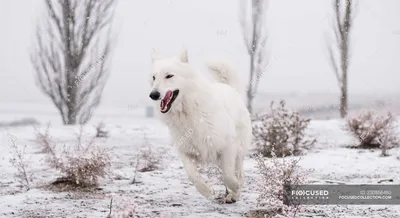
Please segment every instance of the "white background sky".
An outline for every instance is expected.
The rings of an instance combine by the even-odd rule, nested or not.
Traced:
[[[239,0],[149,0],[145,1],[133,0],[119,0],[114,26],[114,32],[118,37],[109,80],[104,91],[103,106],[125,106],[136,102],[141,98],[147,98],[149,89],[146,77],[151,68],[150,61],[150,52],[152,47],[156,47],[161,55],[173,55],[179,52],[184,43],[188,48],[190,61],[198,66],[199,70],[204,70],[204,60],[221,57],[233,61],[241,71],[243,78],[247,79],[248,59],[245,53],[241,30],[238,22]],[[268,49],[275,60],[267,73],[263,75],[259,88],[263,92],[307,93],[312,92],[338,92],[336,80],[327,60],[325,36],[330,26],[331,13],[330,1],[312,0],[271,0],[267,16],[270,39]],[[349,88],[351,93],[400,93],[400,0],[360,0],[351,37],[352,54],[349,72]],[[0,105],[9,102],[30,102],[51,103],[34,84],[33,70],[28,53],[32,41],[35,22],[43,13],[40,9],[41,0],[0,0]]]

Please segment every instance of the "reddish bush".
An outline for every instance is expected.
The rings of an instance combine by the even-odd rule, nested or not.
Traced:
[[[281,157],[291,155],[301,155],[305,149],[309,149],[316,141],[315,139],[305,140],[304,133],[311,119],[303,119],[297,112],[289,110],[285,108],[285,103],[282,99],[278,108],[273,107],[274,102],[271,103],[271,114],[268,115],[260,116],[258,120],[254,122],[253,127],[254,142],[256,146],[264,156],[271,157],[271,150],[275,151],[276,156]]]
[[[57,181],[68,182],[82,187],[89,186],[98,185],[98,179],[101,177],[105,177],[110,166],[110,151],[107,149],[100,149],[94,142],[95,136],[89,141],[83,143],[82,136],[82,126],[77,137],[77,144],[70,146],[64,146],[60,152],[57,152],[57,146],[55,142],[51,140],[48,134],[43,135],[38,135],[39,141],[46,152],[46,162],[50,167],[60,171],[64,176]]]
[[[381,148],[385,156],[387,150],[400,145],[400,141],[396,134],[396,130],[397,126],[395,117],[390,113],[381,117],[372,111],[368,111],[360,114],[354,117],[349,118],[345,127],[345,130],[349,132],[356,140],[356,145],[351,147],[368,149],[371,148]]]

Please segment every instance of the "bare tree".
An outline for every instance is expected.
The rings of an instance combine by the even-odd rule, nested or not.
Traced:
[[[100,104],[100,98],[106,82],[109,70],[108,68],[111,57],[110,44],[111,40],[110,33],[112,21],[117,0],[43,0],[46,12],[45,17],[38,23],[31,53],[31,61],[36,72],[36,80],[40,88],[46,95],[50,97],[60,113],[64,124],[86,123],[91,117],[93,110]]]
[[[339,87],[340,91],[340,115],[342,118],[346,117],[348,110],[348,77],[349,55],[349,35],[353,26],[352,18],[353,14],[353,10],[352,6],[353,4],[352,0],[334,0],[333,2],[334,20],[333,25],[334,35],[334,39],[335,43],[328,43],[329,56],[331,64],[335,73]]]
[[[267,64],[267,55],[265,47],[268,38],[265,30],[266,20],[265,14],[267,5],[267,0],[253,0],[249,1],[240,1],[241,5],[240,21],[242,29],[243,37],[247,52],[250,58],[250,73],[248,86],[246,91],[247,99],[247,107],[250,113],[252,113],[252,102],[258,87],[259,81],[266,68]],[[250,15],[247,14],[250,12]]]

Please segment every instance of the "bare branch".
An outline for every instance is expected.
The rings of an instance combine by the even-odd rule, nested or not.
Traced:
[[[243,38],[246,49],[250,56],[251,52],[251,41],[248,32],[252,31],[249,26],[248,21],[247,15],[249,8],[248,10],[248,5],[246,1],[240,1],[240,7],[242,8],[239,19],[242,29]]]
[[[329,52],[329,56],[331,64],[334,69],[334,72],[337,79],[337,81],[339,85],[340,86],[341,86],[342,80],[341,76],[339,72],[339,67],[338,69],[334,53],[332,48],[330,47],[328,47]]]

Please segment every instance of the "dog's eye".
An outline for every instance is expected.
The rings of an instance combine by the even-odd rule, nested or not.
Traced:
[[[168,79],[173,77],[175,75],[168,75],[164,78]]]
[[[154,82],[155,79],[155,76],[152,77]]]

